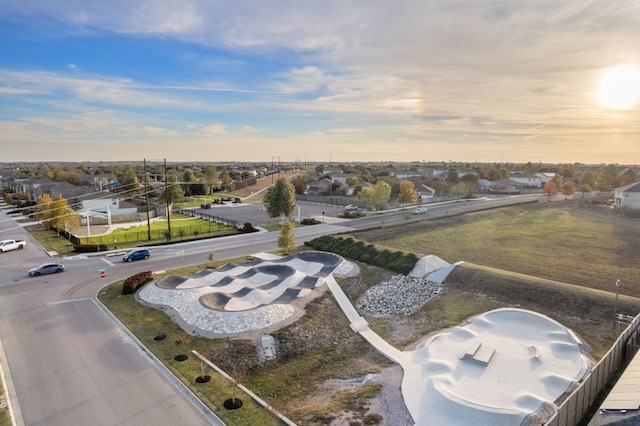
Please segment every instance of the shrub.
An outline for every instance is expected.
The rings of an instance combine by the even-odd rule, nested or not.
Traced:
[[[74,252],[84,253],[91,252],[98,252],[110,250],[109,249],[107,244],[76,244],[78,245],[74,245]]]
[[[242,233],[247,233],[256,232],[259,230],[255,228],[254,228],[252,224],[250,222],[246,222],[237,230]]]
[[[380,250],[374,245],[365,243],[360,241],[356,241],[352,238],[345,238],[327,235],[305,242],[305,245],[317,250],[326,251],[331,252],[376,266],[382,267],[405,275],[409,273],[418,261],[418,257],[413,253],[406,253],[399,251],[392,252],[387,249]]]
[[[131,276],[125,279],[123,286],[122,294],[125,295],[134,293],[141,287],[145,284],[149,282],[153,281],[152,271],[145,271]]]
[[[318,220],[314,218],[305,218],[301,220],[301,224],[304,225],[314,225],[322,223]]]

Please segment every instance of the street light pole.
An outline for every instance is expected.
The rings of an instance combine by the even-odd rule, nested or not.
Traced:
[[[616,329],[618,313],[618,300],[619,294],[620,280],[618,279],[615,284],[616,290],[616,295],[614,309],[615,311],[613,328]]]

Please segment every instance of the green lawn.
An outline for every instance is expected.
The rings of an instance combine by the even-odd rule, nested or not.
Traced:
[[[128,228],[117,228],[108,234],[92,237],[81,238],[82,244],[105,244],[112,250],[117,244],[117,248],[131,248],[143,245],[149,245],[167,243],[165,233],[168,229],[168,220],[153,221],[150,226],[151,234],[151,240],[148,239],[149,234],[146,222],[140,224],[134,223]],[[237,230],[234,227],[188,216],[175,214],[171,219],[171,229],[172,241],[186,241],[201,238],[208,238],[236,234]],[[54,230],[43,230],[38,226],[31,226],[29,231],[47,251],[55,251],[61,256],[73,255],[73,246],[69,241]]]

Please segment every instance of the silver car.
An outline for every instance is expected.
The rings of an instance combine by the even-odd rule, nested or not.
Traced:
[[[63,272],[65,269],[64,265],[60,263],[46,263],[34,268],[33,268],[28,271],[28,276],[36,276],[48,274],[55,273]]]

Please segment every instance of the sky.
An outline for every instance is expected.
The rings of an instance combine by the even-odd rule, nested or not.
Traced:
[[[29,161],[134,161],[138,160],[197,161],[305,162],[336,163],[358,161],[404,162],[413,161],[587,163],[640,164],[640,2],[636,0],[274,0],[268,1],[170,0],[0,0],[0,162]]]

